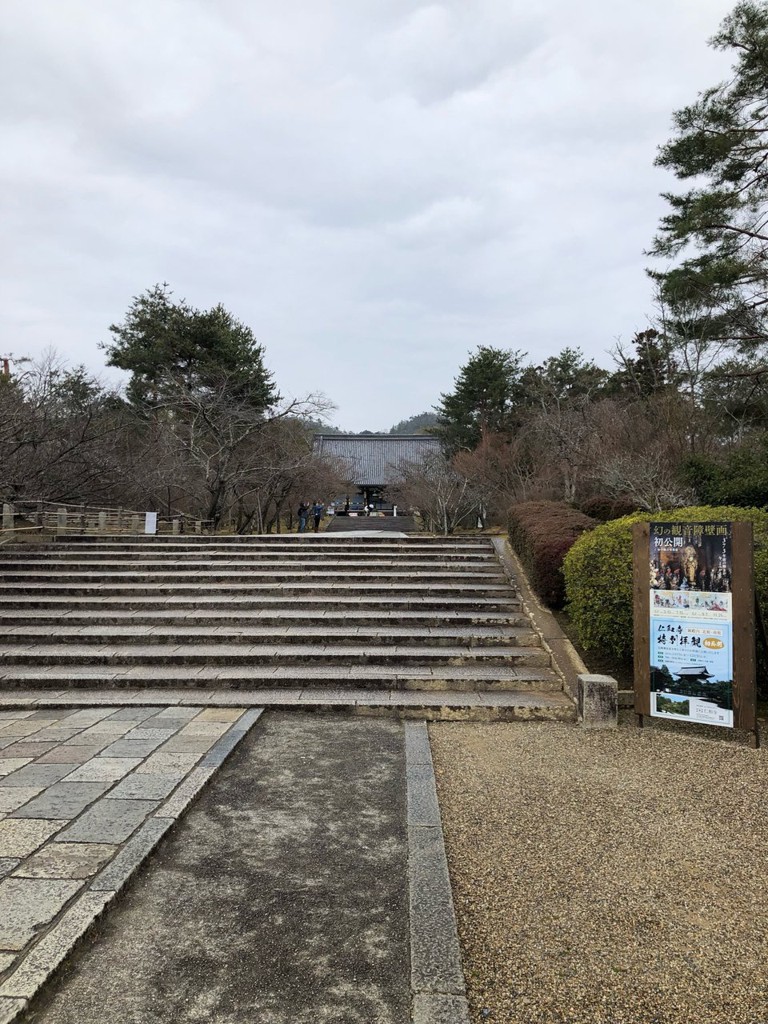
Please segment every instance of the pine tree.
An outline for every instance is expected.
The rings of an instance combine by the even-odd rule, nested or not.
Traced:
[[[456,378],[453,392],[441,395],[441,401],[437,407],[438,421],[434,433],[440,437],[447,452],[454,453],[460,450],[474,450],[487,432],[501,433],[511,431],[517,423],[517,414],[526,394],[521,379],[524,353],[480,345]]]
[[[680,258],[680,262],[669,271],[651,273],[660,282],[662,301],[674,312],[683,309],[689,331],[693,326],[699,336],[730,343],[742,351],[757,351],[768,339],[768,87],[768,3],[745,0],[737,4],[710,43],[716,49],[733,52],[735,59],[732,78],[701,93],[695,103],[674,113],[675,137],[660,149],[657,164],[673,171],[677,178],[692,184],[684,194],[665,193],[670,210],[662,221],[652,252],[656,256]]]
[[[195,309],[184,300],[174,302],[168,284],[157,285],[134,298],[123,322],[109,327],[115,341],[104,346],[108,355],[108,364],[131,372],[128,398],[136,403],[160,404],[171,395],[174,401],[185,394],[199,398],[207,392],[226,394],[231,401],[247,405],[256,412],[264,412],[279,400],[271,375],[264,365],[264,350],[257,342],[251,329],[239,321],[220,304],[206,311]]]

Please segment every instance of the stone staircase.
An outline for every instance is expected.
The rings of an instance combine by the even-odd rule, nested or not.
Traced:
[[[325,532],[381,532],[412,533],[421,530],[414,517],[410,516],[345,516],[335,516],[327,523]]]
[[[38,545],[12,545],[0,549],[0,693],[5,702],[23,693],[85,693],[170,691],[223,696],[229,690],[270,705],[335,706],[442,717],[574,719],[575,711],[489,540],[360,534],[352,538],[321,534],[237,537],[70,537]]]

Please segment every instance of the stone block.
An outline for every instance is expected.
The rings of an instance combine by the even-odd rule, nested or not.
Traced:
[[[34,852],[65,825],[68,821],[61,819],[44,820],[40,819],[29,819],[7,818],[0,822],[0,856],[12,858],[23,858]]]
[[[20,859],[16,858],[0,857],[0,878],[11,873],[21,863]]]
[[[411,1024],[470,1024],[470,1019],[467,998],[452,995],[419,993],[414,996]]]
[[[216,771],[215,767],[204,768],[200,767],[192,770],[176,791],[157,812],[157,816],[175,818],[181,815]]]
[[[6,878],[0,882],[0,947],[6,950],[21,950],[35,935],[39,927],[48,924],[59,912],[67,901],[80,889],[81,883],[77,881],[44,879]]]
[[[14,818],[47,819],[73,819],[87,807],[105,793],[111,784],[110,782],[60,782],[50,787],[14,812]]]
[[[0,789],[0,813],[6,814],[14,811],[36,796],[43,791],[44,787],[21,787],[17,788]]]
[[[432,764],[423,764],[407,765],[407,823],[411,826],[419,825],[424,826],[441,826],[441,821]]]
[[[9,745],[3,749],[3,759],[25,758],[34,759],[45,754],[56,746],[56,742],[35,742],[25,739],[17,739],[13,744]]]
[[[405,725],[405,738],[406,756],[408,765],[423,764],[432,764],[431,752],[426,723],[422,722],[415,722]]]
[[[59,781],[72,770],[71,764],[32,764],[28,763],[10,773],[0,780],[0,787],[4,788],[29,787],[37,787],[42,788],[53,784]]]
[[[136,775],[151,774],[172,774],[185,773],[191,770],[200,759],[201,753],[165,753],[161,751],[151,755],[136,769]]]
[[[112,897],[109,893],[85,892],[69,909],[51,931],[41,940],[0,988],[0,996],[8,999],[15,997],[29,999],[40,989],[99,915]]]
[[[95,874],[120,848],[114,844],[78,843],[62,843],[50,843],[37,853],[23,862],[14,873],[14,877],[32,877],[47,878],[86,879]]]
[[[105,758],[130,758],[137,757],[142,758],[147,756],[164,741],[160,738],[149,738],[147,739],[120,739],[103,749],[101,756]]]
[[[578,679],[578,708],[583,728],[608,729],[616,728],[618,723],[618,682],[610,676],[595,674],[579,674]]]
[[[173,818],[150,818],[122,849],[112,861],[91,884],[91,891],[119,891],[126,883],[174,823]]]
[[[441,829],[437,827],[412,827],[408,827],[411,952],[411,983],[414,991],[422,993],[465,996],[465,986],[449,877]]]
[[[24,999],[15,999],[0,997],[0,1024],[11,1024],[18,1019],[21,1013],[25,1008],[28,1002]]]
[[[84,763],[96,755],[103,748],[99,746],[84,746],[60,744],[37,760],[37,764],[69,764],[73,766]]]
[[[129,799],[158,800],[166,798],[184,778],[184,773],[176,773],[170,772],[159,774],[132,774],[119,783],[110,794],[110,799]]]
[[[104,798],[87,811],[68,828],[59,834],[56,841],[115,844],[124,842],[155,808],[158,801],[112,799]]]
[[[66,781],[71,783],[82,782],[114,782],[122,778],[141,763],[142,757],[105,757],[97,756],[74,770],[67,777]]]

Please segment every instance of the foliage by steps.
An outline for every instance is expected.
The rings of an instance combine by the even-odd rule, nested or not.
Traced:
[[[653,521],[685,522],[710,521],[749,521],[753,524],[755,544],[755,587],[764,615],[768,614],[768,510],[729,506],[697,506],[656,513],[637,513],[602,525],[580,537],[566,555],[564,569],[569,613],[584,649],[602,649],[620,658],[630,659],[633,648],[633,606],[632,527],[635,523]]]
[[[544,602],[551,608],[561,608],[565,599],[565,588],[562,567],[564,557],[577,538],[596,525],[596,521],[564,503],[551,501],[532,501],[515,504],[509,511],[508,525],[510,542],[524,565],[531,585]]]

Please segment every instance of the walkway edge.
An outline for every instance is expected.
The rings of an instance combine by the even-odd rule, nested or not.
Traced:
[[[469,1012],[439,808],[426,721],[405,723],[405,734],[411,958],[412,1024],[469,1024]]]
[[[539,635],[545,650],[550,653],[554,670],[563,679],[565,692],[575,701],[578,693],[578,675],[590,672],[571,642],[566,636],[552,612],[542,604],[530,585],[522,565],[507,537],[496,536],[492,538],[494,547],[501,563],[520,596],[523,609],[530,619],[534,629]]]
[[[0,987],[0,1024],[13,1024],[21,1019],[33,998],[37,996],[124,888],[130,879],[215,774],[216,770],[241,742],[260,718],[263,708],[251,708],[221,736],[202,761],[132,837],[118,855],[64,913],[53,928],[32,949]]]

